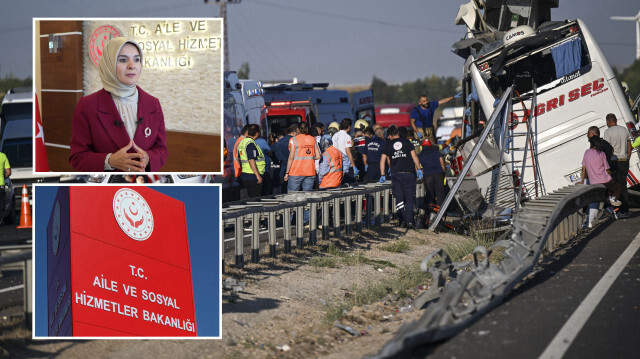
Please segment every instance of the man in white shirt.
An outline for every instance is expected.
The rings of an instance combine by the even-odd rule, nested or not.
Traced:
[[[627,188],[627,176],[629,169],[629,159],[632,150],[630,134],[626,127],[617,125],[617,119],[615,114],[611,113],[606,116],[606,120],[608,128],[605,130],[603,138],[610,143],[614,150],[614,152],[610,160],[612,175],[614,179],[621,187],[622,191],[621,198],[622,204],[617,218],[624,218],[629,216],[628,212],[629,208],[629,198]]]
[[[353,156],[351,152],[352,142],[351,136],[349,135],[350,129],[351,131],[352,120],[348,118],[344,118],[340,124],[340,129],[332,138],[333,146],[342,152],[342,154],[347,156],[349,160],[352,167],[347,175],[343,179],[343,183],[351,183],[355,182],[355,178],[358,174],[358,170],[354,165],[354,161]]]

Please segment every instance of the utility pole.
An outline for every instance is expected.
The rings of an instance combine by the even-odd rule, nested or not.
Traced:
[[[227,25],[227,11],[226,7],[227,3],[240,3],[242,0],[217,0],[215,1],[219,6],[219,17],[223,19],[223,31],[224,53],[224,71],[230,71],[229,56],[228,46]],[[209,2],[208,0],[204,0],[205,4]]]

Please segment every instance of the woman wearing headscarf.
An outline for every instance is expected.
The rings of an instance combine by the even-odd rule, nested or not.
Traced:
[[[73,119],[72,128],[70,163],[76,170],[88,172],[117,171],[128,172],[159,171],[165,163],[168,153],[163,113],[158,99],[148,94],[136,85],[142,68],[142,52],[137,43],[121,37],[111,39],[104,47],[102,58],[99,65],[99,74],[104,88],[88,96],[81,98],[76,106]]]

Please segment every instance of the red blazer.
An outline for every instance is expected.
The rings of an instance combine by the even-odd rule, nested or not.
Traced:
[[[81,98],[76,105],[72,125],[72,136],[70,146],[71,151],[69,159],[71,165],[77,170],[87,172],[104,172],[104,163],[106,155],[117,151],[128,144],[130,139],[110,93],[103,89],[90,95]],[[166,146],[166,136],[163,113],[158,99],[150,95],[138,87],[138,100],[137,117],[140,122],[133,139],[137,146],[146,151],[149,157],[149,162],[146,171],[156,172],[160,170],[166,161],[168,154],[168,150]],[[131,149],[127,152],[136,152]]]

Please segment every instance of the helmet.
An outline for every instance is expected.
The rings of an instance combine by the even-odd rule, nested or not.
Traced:
[[[322,151],[324,151],[333,144],[331,136],[326,134],[322,136],[320,142],[320,147]]]
[[[368,123],[367,121],[363,119],[356,120],[354,128],[357,130],[363,130],[368,127]]]
[[[431,141],[429,139],[425,139],[422,143],[423,148],[424,146],[428,146],[431,147],[432,145]]]
[[[327,132],[332,135],[338,132],[339,130],[339,124],[336,122],[332,122],[328,127]]]

